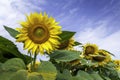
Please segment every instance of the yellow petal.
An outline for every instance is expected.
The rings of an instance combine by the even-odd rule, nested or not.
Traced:
[[[32,53],[35,54],[36,50],[37,52],[38,45],[36,43],[32,49]]]
[[[27,49],[30,50],[35,46],[35,43],[32,42],[28,47]]]
[[[20,37],[15,41],[18,42],[22,42],[28,39],[28,37]]]
[[[39,46],[39,50],[42,55],[44,52],[44,50],[42,46],[40,44]]]
[[[32,42],[32,41],[28,39],[28,40],[25,41],[24,49],[25,47],[25,49],[29,47]]]

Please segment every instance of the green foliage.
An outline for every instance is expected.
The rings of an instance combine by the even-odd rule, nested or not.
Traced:
[[[21,59],[17,58],[12,58],[14,59],[10,59],[4,63],[1,64],[1,66],[0,70],[1,68],[0,73],[0,80],[2,79],[3,80],[10,80],[10,78],[14,75],[16,71],[23,69],[25,69],[26,68],[24,63]]]
[[[94,73],[90,74],[93,79],[96,80],[105,80],[97,73]]]
[[[74,46],[82,45],[82,43],[75,41]]]
[[[85,80],[93,80],[93,79],[87,72],[79,70],[77,74],[78,75],[73,78],[75,80],[80,80],[78,79]]]
[[[65,31],[61,31],[63,32],[59,35],[61,39],[60,43],[61,42],[63,42],[68,40],[73,37],[73,35],[77,32]],[[67,34],[67,35],[66,36],[66,34]]]
[[[57,50],[55,51],[51,54],[50,53],[50,57],[53,61],[54,60],[59,63],[60,62],[66,62],[70,61],[81,58],[79,56],[81,52],[77,51],[73,51],[63,50]]]
[[[7,30],[5,31],[9,31],[7,32],[14,38],[16,38],[16,35],[20,33],[19,32],[9,27],[5,26],[3,27]]]
[[[21,54],[18,50],[18,49],[15,44],[11,41],[1,36],[0,37],[0,43],[1,41],[0,46],[0,62],[4,62],[9,59],[12,58],[16,57],[19,58],[23,59],[26,64],[28,64],[29,63],[31,58],[29,56]]]
[[[56,68],[51,62],[45,61],[41,63],[38,67],[36,71],[36,72],[40,73],[43,77],[44,80],[55,80],[56,78],[57,72]]]
[[[72,80],[72,76],[69,70],[65,69],[62,73],[58,71],[57,78],[56,80]]]
[[[14,59],[10,59],[3,64],[2,67],[3,69],[8,71],[11,70],[15,70],[16,71],[22,69],[26,69],[26,67],[23,61],[24,60],[22,60],[18,58],[12,58]]]

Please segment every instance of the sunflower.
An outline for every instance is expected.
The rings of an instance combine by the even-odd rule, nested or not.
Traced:
[[[86,58],[88,59],[92,59],[91,55],[93,55],[97,54],[98,48],[99,47],[95,44],[92,44],[88,43],[83,46],[83,51],[82,55]]]
[[[98,65],[102,66],[111,61],[111,57],[109,53],[104,50],[100,49],[102,50],[99,50],[97,55],[96,56],[92,56],[94,61],[98,62]]]
[[[16,36],[17,40],[15,41],[19,42],[23,42],[24,44],[24,49],[28,49],[29,52],[30,50],[33,54],[36,53],[38,54],[39,52],[43,54],[46,50],[47,53],[49,53],[55,49],[58,48],[58,44],[60,44],[59,39],[61,38],[57,35],[61,34],[61,26],[58,25],[58,21],[57,23],[54,18],[50,17],[48,17],[48,16],[45,12],[44,14],[40,13],[41,14],[36,13],[32,13],[28,16],[27,17],[27,18],[25,22],[21,22],[20,25],[21,23],[22,28],[17,28],[17,30],[21,33]]]
[[[116,67],[115,68],[120,71],[120,60],[115,60],[113,61],[115,65],[116,63]]]
[[[60,44],[58,49],[60,50],[64,50],[62,49],[67,50],[73,50],[73,47],[75,42],[73,38],[70,38],[70,39],[63,42],[60,43],[62,44]]]

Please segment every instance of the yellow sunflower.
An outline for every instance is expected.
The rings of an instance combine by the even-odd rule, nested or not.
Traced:
[[[104,50],[99,50],[97,55],[96,56],[92,56],[93,58],[92,59],[97,62],[98,62],[98,65],[102,66],[111,61],[111,55],[107,52]]]
[[[31,53],[36,53],[38,54],[39,52],[43,54],[45,50],[48,54],[49,53],[55,49],[58,48],[58,44],[60,44],[59,39],[60,39],[58,35],[61,34],[61,26],[58,25],[58,21],[57,23],[54,18],[50,17],[48,17],[48,16],[45,12],[44,14],[40,13],[41,14],[36,13],[32,13],[28,16],[27,17],[27,18],[25,22],[21,22],[20,25],[21,23],[22,28],[17,28],[17,30],[21,33],[16,36],[17,38],[17,40],[15,41],[19,42],[23,42],[24,44],[24,49],[29,49],[27,50],[33,52]]]
[[[97,54],[98,48],[99,47],[95,44],[92,44],[88,43],[83,46],[83,51],[82,55],[86,58],[88,59],[92,59],[91,55],[93,55]]]
[[[116,64],[116,67],[115,68],[120,71],[120,60],[116,60],[112,61]]]
[[[64,42],[63,42],[60,44],[58,49],[60,50],[64,50],[62,49],[67,50],[73,50],[73,47],[75,42],[73,38],[70,38],[70,39]]]

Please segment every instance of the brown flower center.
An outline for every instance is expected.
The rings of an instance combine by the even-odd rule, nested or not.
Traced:
[[[106,57],[105,56],[107,55],[103,54],[105,53],[99,52],[99,55],[92,58],[95,59],[93,60],[100,62],[104,61]]]
[[[62,50],[63,49],[67,48],[69,44],[69,40],[68,40],[66,41],[65,41],[60,44],[58,49]]]
[[[95,51],[94,47],[90,46],[87,46],[85,52],[86,56],[87,55],[95,53]]]
[[[103,56],[95,56],[94,58],[93,56],[93,60],[98,61],[96,62],[101,62],[105,60],[105,57]]]
[[[31,27],[28,29],[28,35],[31,40],[35,43],[40,44],[45,42],[49,39],[50,35],[48,29],[47,30],[46,26],[38,25]]]

